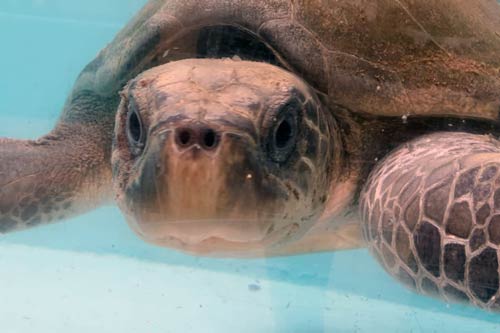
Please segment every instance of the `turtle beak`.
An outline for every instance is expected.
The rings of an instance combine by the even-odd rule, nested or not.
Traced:
[[[210,239],[221,238],[235,242],[260,242],[271,232],[282,227],[274,219],[284,208],[282,204],[287,201],[289,195],[272,181],[263,176],[262,167],[258,162],[257,149],[247,136],[226,132],[222,126],[198,122],[175,125],[150,133],[134,186],[130,186],[127,195],[129,201],[128,206],[133,207],[135,229],[145,238],[153,242],[160,237],[168,236],[189,244],[196,244]]]
[[[156,173],[156,184],[161,187],[160,196],[162,215],[172,221],[213,219],[222,218],[227,207],[227,195],[233,186],[240,182],[236,179],[228,179],[237,170],[246,169],[247,174],[254,172],[253,168],[241,159],[235,158],[235,154],[239,155],[245,151],[242,144],[237,148],[234,141],[229,138],[217,127],[202,123],[194,123],[192,124],[181,124],[171,129],[168,136],[163,142],[159,158],[163,169]]]

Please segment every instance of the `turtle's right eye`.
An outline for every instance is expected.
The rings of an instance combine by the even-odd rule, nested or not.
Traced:
[[[141,149],[144,145],[144,134],[143,125],[139,114],[134,106],[135,105],[129,105],[129,109],[128,113],[126,126],[127,128],[127,136],[132,147]]]

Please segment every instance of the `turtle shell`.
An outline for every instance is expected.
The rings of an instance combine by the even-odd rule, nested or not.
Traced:
[[[497,120],[500,107],[500,5],[492,0],[227,0],[152,0],[82,72],[67,103],[63,118],[72,116],[75,101],[83,93],[90,93],[107,101],[101,112],[115,113],[116,103],[109,103],[109,98],[118,100],[118,93],[125,83],[145,69],[164,63],[185,58],[238,56],[242,58],[271,62],[289,69],[305,79],[310,85],[328,96],[330,102],[341,105],[354,112],[386,116],[419,115],[436,116],[456,116]]]

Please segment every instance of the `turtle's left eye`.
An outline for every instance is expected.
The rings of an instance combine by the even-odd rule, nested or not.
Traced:
[[[279,163],[284,163],[294,151],[296,145],[298,132],[298,115],[300,107],[297,103],[292,102],[284,106],[278,113],[274,119],[274,126],[272,126],[269,134],[267,146],[268,148],[268,153],[272,160]]]
[[[288,119],[286,118],[281,120],[274,133],[274,143],[276,147],[276,148],[281,149],[285,148],[290,142],[293,138],[293,127],[292,122]]]
[[[131,104],[128,111],[126,127],[127,127],[127,136],[132,147],[137,148],[142,148],[144,144],[144,133],[143,126],[140,115],[136,109],[133,104]]]

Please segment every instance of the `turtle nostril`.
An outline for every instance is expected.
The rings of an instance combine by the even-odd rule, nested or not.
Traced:
[[[216,148],[219,142],[219,137],[217,133],[212,129],[204,126],[192,126],[186,127],[178,128],[175,133],[175,142],[177,146],[183,149],[196,145],[199,149],[200,148],[207,150],[211,150]]]
[[[179,129],[181,130],[177,131],[177,139],[178,143],[182,146],[186,146],[189,145],[192,139],[192,135],[190,130],[186,129]]]
[[[202,139],[203,141],[203,146],[209,149],[215,148],[216,147],[218,143],[217,136],[214,130],[210,129],[209,129],[205,131]]]

